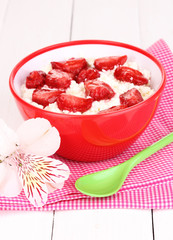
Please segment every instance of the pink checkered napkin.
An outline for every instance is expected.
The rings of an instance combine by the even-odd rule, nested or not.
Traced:
[[[137,141],[129,148],[120,155],[112,159],[99,162],[89,163],[83,163],[66,160],[56,156],[59,159],[66,163],[69,167],[72,173],[68,181],[66,181],[64,188],[49,195],[47,204],[42,208],[34,208],[27,200],[23,192],[18,197],[10,198],[0,197],[0,209],[9,210],[55,210],[78,209],[116,208],[164,209],[169,208],[173,208],[173,143],[158,152],[134,168],[129,175],[120,191],[116,194],[112,196],[104,198],[93,198],[79,193],[75,188],[74,184],[77,178],[83,175],[110,167],[128,159],[144,148],[150,145],[164,136],[173,131],[173,55],[167,45],[163,40],[159,40],[147,50],[156,57],[164,66],[167,76],[167,84],[162,98],[161,103],[155,116],[147,128]]]

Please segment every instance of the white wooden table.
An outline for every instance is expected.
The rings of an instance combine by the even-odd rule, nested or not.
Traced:
[[[85,39],[102,39],[120,41],[128,43],[145,49],[160,38],[164,38],[173,51],[173,0],[100,0],[50,0],[0,0],[0,99],[1,103],[0,118],[4,119],[8,125],[14,129],[23,121],[19,113],[9,90],[8,83],[9,74],[16,63],[30,53],[36,50],[49,45],[70,40]],[[148,210],[104,209],[102,210],[60,211],[44,212],[32,212],[0,211],[0,239],[7,240],[15,239],[22,240],[31,240],[35,239],[48,240],[54,240],[58,239],[62,240],[109,239],[115,239],[122,240],[126,239],[141,240],[173,240],[173,210]]]

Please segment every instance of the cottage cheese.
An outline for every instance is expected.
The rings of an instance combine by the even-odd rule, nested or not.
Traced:
[[[120,103],[119,96],[125,92],[133,88],[134,88],[138,89],[142,96],[144,100],[145,100],[151,96],[154,92],[154,91],[150,86],[150,72],[144,69],[141,69],[136,62],[127,62],[123,65],[136,69],[143,73],[144,77],[146,77],[149,81],[148,85],[137,86],[132,83],[116,80],[113,74],[115,70],[116,66],[113,70],[106,70],[108,71],[101,70],[99,80],[109,84],[116,94],[113,98],[107,100],[95,101],[92,103],[92,107],[87,111],[83,113],[77,112],[73,113],[66,110],[62,111],[59,109],[56,102],[48,105],[48,106],[44,108],[46,110],[59,113],[71,114],[80,115],[85,115],[96,114],[100,111],[111,108],[111,107],[115,106],[120,105]],[[83,82],[79,84],[74,81],[71,81],[71,85],[70,86],[66,91],[67,94],[73,95],[79,97],[85,98],[85,91],[84,84]],[[34,90],[35,89],[30,89],[26,88],[25,83],[21,88],[21,95],[24,100],[29,103],[37,107],[42,108],[44,107],[32,101],[32,94]],[[93,66],[94,59],[87,59],[87,61],[92,68]],[[46,69],[42,70],[46,72],[50,70],[51,70],[49,65]],[[49,89],[46,85],[42,88]]]

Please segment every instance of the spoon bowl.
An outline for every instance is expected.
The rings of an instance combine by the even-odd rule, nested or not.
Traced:
[[[119,191],[119,190],[122,186],[129,173],[134,167],[145,159],[172,142],[173,142],[173,133],[170,133],[170,134],[145,149],[134,156],[128,160],[116,166],[94,173],[81,177],[76,181],[75,185],[76,189],[80,191],[80,192],[93,197],[104,197],[112,195],[117,192]]]
[[[124,182],[129,172],[127,161],[123,163],[118,165],[114,167],[104,170],[94,173],[90,174],[80,178],[77,180],[75,185],[78,190],[87,195],[89,195],[95,197],[100,197],[109,196],[113,194],[119,190]]]

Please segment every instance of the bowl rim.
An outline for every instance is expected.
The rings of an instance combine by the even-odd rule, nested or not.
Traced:
[[[45,111],[50,114],[57,116],[57,115],[62,116],[73,117],[73,118],[77,117],[84,118],[93,116],[110,115],[114,114],[118,115],[126,111],[127,112],[139,107],[139,106],[143,104],[151,101],[159,97],[163,90],[165,86],[166,82],[166,74],[164,68],[158,59],[146,51],[138,47],[125,43],[107,40],[88,39],[90,40],[80,40],[70,41],[59,43],[42,48],[28,55],[17,63],[15,67],[13,69],[10,75],[9,80],[9,86],[12,93],[15,98],[20,102],[24,104],[37,110],[44,111]],[[119,111],[111,112],[105,112],[97,114],[89,114],[85,115],[73,114],[67,114],[50,111],[37,107],[27,102],[19,96],[16,92],[14,85],[14,79],[19,69],[27,62],[37,56],[52,50],[65,47],[77,45],[85,45],[87,44],[92,44],[109,45],[121,47],[129,49],[137,52],[149,58],[157,65],[160,70],[162,78],[162,81],[158,90],[147,99],[137,104]]]

